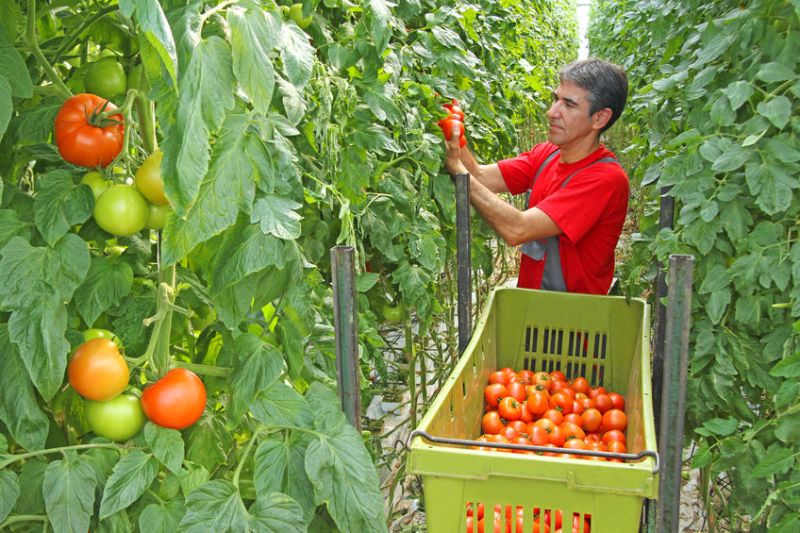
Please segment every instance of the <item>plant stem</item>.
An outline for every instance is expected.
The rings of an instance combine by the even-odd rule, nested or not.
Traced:
[[[86,29],[98,20],[107,14],[118,9],[118,5],[114,4],[114,5],[105,6],[98,10],[98,12],[86,19],[81,24],[63,44],[59,48],[56,52],[54,58],[54,62],[57,62],[62,59],[64,53],[73,47],[75,42],[77,41]]]
[[[70,450],[97,448],[119,449],[119,445],[110,443],[94,443],[92,444],[83,444],[59,447],[29,452],[23,454],[13,455],[0,463],[0,470],[2,470],[11,464],[18,461],[34,457],[55,453],[61,453]]]
[[[9,526],[16,523],[34,521],[41,521],[46,523],[48,521],[48,517],[45,515],[16,515],[10,517],[6,520],[0,524],[0,530],[4,530]]]
[[[174,361],[171,366],[174,368],[184,368],[192,371],[198,374],[217,377],[227,377],[231,374],[231,369],[227,367],[224,367],[179,361]]]
[[[244,449],[234,474],[233,480],[232,481],[234,485],[238,490],[239,484],[240,474],[254,444],[260,435],[258,427],[253,433],[247,443]]]
[[[71,92],[63,82],[58,74],[44,56],[39,47],[36,31],[36,0],[27,0],[27,24],[26,39],[34,56],[50,80],[58,89],[60,95],[65,99],[69,98],[73,96]]]

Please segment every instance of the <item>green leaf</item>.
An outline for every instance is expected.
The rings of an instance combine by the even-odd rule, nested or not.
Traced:
[[[158,56],[171,79],[173,87],[177,85],[176,71],[178,62],[176,48],[171,29],[159,2],[155,0],[119,0],[121,13],[130,18],[135,13],[135,18],[139,26],[139,30],[144,36],[146,40]]]
[[[356,277],[356,290],[360,293],[364,293],[370,290],[378,281],[380,277],[377,273],[371,272],[365,272],[359,273]]]
[[[383,499],[379,486],[377,471],[360,435],[346,420],[340,409],[337,394],[316,381],[306,394],[306,398],[316,414],[315,426],[322,434],[308,445],[305,461],[307,474],[314,487],[316,505],[325,504],[339,529],[344,531],[373,532],[388,532],[383,511]]]
[[[194,490],[208,481],[210,477],[208,470],[204,467],[198,464],[193,463],[189,461],[185,461],[180,477],[180,482],[181,490],[184,496],[188,496]]]
[[[703,468],[711,464],[714,457],[709,448],[705,445],[701,445],[692,457],[692,468]]]
[[[154,533],[173,533],[177,531],[181,520],[185,513],[185,508],[182,500],[173,500],[159,504],[151,504],[144,508],[139,517],[139,530],[143,532]]]
[[[794,354],[784,358],[771,368],[770,374],[774,376],[790,378],[800,377],[800,352],[793,353]]]
[[[174,129],[163,143],[162,173],[166,193],[178,215],[184,216],[199,201],[198,196],[208,171],[211,157],[210,137],[218,132],[228,111],[234,107],[233,91],[234,87],[231,52],[226,42],[216,35],[200,41],[191,51],[189,62],[179,80],[181,89],[177,109],[177,121]],[[238,183],[233,186],[234,191],[242,185]]]
[[[788,406],[797,398],[800,393],[800,383],[794,380],[785,380],[780,386],[775,396],[775,405],[776,409],[781,409]]]
[[[130,295],[120,306],[113,310],[113,316],[117,317],[112,321],[114,333],[120,338],[128,353],[140,353],[145,351],[153,325],[148,328],[144,327],[142,321],[156,312],[155,289],[135,284]]]
[[[45,514],[45,506],[43,492],[43,482],[45,473],[50,463],[37,459],[35,459],[24,462],[19,473],[19,477],[20,493],[26,496],[18,500],[14,511],[15,514]]]
[[[305,523],[299,521],[297,517],[302,514],[303,509],[296,501],[286,494],[272,492],[258,494],[256,501],[251,507],[248,519],[248,531],[263,533],[303,533],[307,531]]]
[[[731,301],[731,291],[727,288],[713,292],[706,305],[706,311],[712,323],[716,325],[720,323]]]
[[[37,227],[48,244],[54,245],[73,225],[83,223],[91,216],[93,207],[93,196],[90,188],[83,185],[75,185],[69,173],[63,170],[56,170],[40,176],[34,203],[34,219]]]
[[[792,69],[781,63],[772,61],[762,65],[756,75],[757,78],[768,83],[780,82],[794,79],[796,75]]]
[[[52,527],[56,533],[84,533],[88,531],[95,500],[95,489],[97,482],[93,469],[90,465],[74,452],[66,452],[62,459],[51,462],[45,471],[42,490],[48,518]]]
[[[776,437],[785,443],[794,446],[800,439],[800,414],[796,414],[791,416],[784,416],[780,417],[775,432]]]
[[[299,238],[301,234],[300,221],[303,217],[295,211],[300,209],[302,205],[290,199],[272,195],[263,195],[256,200],[251,217],[251,222],[259,224],[264,234],[271,234],[280,239],[291,240]]]
[[[26,240],[30,240],[31,234],[30,227],[31,225],[19,219],[17,212],[9,209],[0,209],[0,250],[12,238],[16,236],[22,237]],[[0,186],[0,193],[3,191]]]
[[[713,162],[712,169],[717,172],[729,172],[737,169],[744,165],[749,160],[752,153],[750,149],[745,149],[740,145],[732,144],[729,148],[722,153],[717,160]]]
[[[722,91],[728,98],[732,109],[737,110],[751,97],[754,91],[754,90],[750,82],[739,80],[741,81],[732,82],[724,89]]]
[[[196,424],[191,427],[191,431],[187,439],[188,447],[186,459],[202,466],[209,472],[214,471],[217,465],[226,463],[227,455],[233,444],[231,436],[222,422],[215,416],[204,415]]]
[[[267,115],[275,86],[275,72],[269,54],[278,43],[282,24],[280,16],[273,12],[267,11],[256,5],[249,5],[246,10],[240,7],[233,7],[228,10],[227,19],[231,29],[231,44],[234,75],[243,89],[244,93],[248,95],[256,111]]]
[[[698,293],[701,294],[709,294],[728,287],[730,283],[730,277],[724,264],[714,264],[703,277]]]
[[[76,291],[74,301],[78,311],[86,324],[91,326],[102,313],[119,304],[129,295],[133,282],[134,274],[129,264],[118,258],[110,258],[102,256],[97,256],[92,259],[89,271],[83,283]]]
[[[289,427],[296,426],[301,427],[310,425],[314,415],[305,398],[291,387],[277,380],[259,394],[251,406],[254,417],[265,425]]]
[[[737,419],[731,418],[724,419],[718,418],[714,418],[704,423],[702,427],[711,435],[726,436],[732,435],[738,428],[739,423]]]
[[[371,33],[375,41],[375,45],[378,53],[382,53],[386,47],[391,36],[391,25],[390,27],[391,11],[389,5],[385,0],[369,0],[367,4],[367,9],[371,22]]]
[[[247,133],[254,117],[246,114],[228,115],[222,128],[220,137],[215,144],[213,161],[210,169],[202,180],[196,202],[188,209],[184,218],[170,216],[164,230],[162,257],[163,265],[171,265],[183,259],[199,244],[218,234],[236,222],[240,205],[253,197],[255,188],[252,177],[254,165],[246,149],[247,141]]]
[[[711,107],[709,116],[715,124],[723,126],[731,126],[736,120],[736,113],[733,109],[731,104],[726,96],[723,95],[715,100]]]
[[[757,107],[757,111],[779,129],[783,129],[788,123],[791,117],[791,113],[792,105],[790,100],[785,96],[781,95],[759,103]]]
[[[286,24],[281,27],[279,47],[281,59],[284,67],[284,72],[290,83],[297,89],[302,89],[310,80],[314,64],[315,50],[310,44],[308,35],[295,25]]]
[[[0,308],[11,311],[8,327],[11,339],[18,347],[26,368],[35,386],[47,401],[55,395],[63,380],[69,344],[64,337],[67,324],[67,313],[63,302],[70,300],[74,291],[83,279],[89,268],[89,255],[87,243],[74,234],[68,234],[52,247],[33,247],[21,237],[13,237],[0,252]]]
[[[765,151],[776,160],[785,163],[790,163],[800,161],[800,144],[796,137],[786,134],[782,134],[769,138],[766,142],[764,147]]]
[[[283,356],[277,349],[264,342],[258,336],[248,333],[239,336],[235,341],[233,348],[235,355],[235,364],[231,373],[230,379],[232,394],[232,405],[231,412],[232,420],[238,421],[241,416],[247,411],[257,394],[271,385],[278,379],[283,369]]]
[[[0,76],[0,140],[2,140],[4,136],[13,114],[13,102],[11,92],[11,87],[5,77]]]
[[[784,474],[790,470],[795,462],[796,453],[793,449],[780,447],[769,451],[766,456],[761,460],[758,463],[751,473],[754,477],[768,477],[777,474]]]
[[[140,450],[134,450],[122,457],[115,466],[105,485],[99,513],[101,520],[119,511],[128,507],[141,497],[150,486],[158,473],[159,465],[158,461],[153,454],[146,454]]]
[[[211,531],[219,533],[246,531],[247,512],[237,488],[230,482],[226,480],[214,480],[206,483],[191,493],[186,501],[186,513],[180,523],[180,530],[189,533],[207,533]]]
[[[153,453],[158,460],[174,473],[178,474],[181,470],[184,457],[184,442],[181,434],[178,430],[161,427],[148,422],[145,427],[145,438]]]
[[[19,481],[15,472],[7,468],[0,471],[0,523],[2,523],[10,513],[14,507],[20,494],[20,490]]]
[[[16,346],[10,340],[6,324],[0,324],[0,354],[3,354],[3,370],[0,374],[0,417],[13,438],[27,450],[38,450],[44,447],[49,429],[49,420],[40,407],[33,387],[23,364]]]
[[[9,97],[24,98],[31,98],[33,95],[33,84],[27,67],[24,59],[9,40],[0,31],[0,78],[4,78],[8,87],[8,91]],[[0,133],[5,130],[0,127]]]
[[[286,493],[299,503],[303,509],[303,517],[307,523],[314,514],[315,507],[313,487],[305,471],[305,461],[306,449],[312,437],[300,432],[292,432],[286,437],[281,439],[277,438],[266,439],[261,442],[255,454],[253,478],[257,494],[264,494],[276,491]]]

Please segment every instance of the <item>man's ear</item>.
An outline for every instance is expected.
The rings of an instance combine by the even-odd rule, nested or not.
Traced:
[[[592,123],[593,129],[600,130],[606,126],[611,119],[613,114],[612,109],[607,107],[594,113],[592,118],[593,124]]]

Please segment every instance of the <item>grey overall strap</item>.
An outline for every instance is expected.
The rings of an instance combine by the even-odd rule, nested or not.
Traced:
[[[545,259],[545,265],[540,289],[566,292],[566,286],[561,266],[558,235],[547,238],[529,241],[520,246],[521,252],[535,260]],[[596,163],[609,163],[620,164],[615,157],[603,157],[592,162],[585,166],[578,169],[570,174],[562,183],[560,188],[566,187],[571,178],[584,169]],[[525,208],[528,208],[533,185],[545,166],[560,152],[557,150],[548,156],[536,172],[530,188],[527,192]]]

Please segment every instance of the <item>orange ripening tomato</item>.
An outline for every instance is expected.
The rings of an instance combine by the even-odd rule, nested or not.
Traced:
[[[82,93],[67,99],[56,115],[54,129],[54,138],[60,154],[65,161],[83,167],[105,167],[121,152],[124,139],[124,118],[120,113],[104,118],[99,117],[102,113],[118,109],[110,102],[90,93]]]
[[[144,389],[141,400],[143,410],[148,419],[160,426],[175,429],[183,429],[192,425],[200,418],[205,408],[206,400],[206,391],[203,383],[198,376],[189,370],[182,368],[171,369],[162,379]]]
[[[118,395],[127,387],[129,379],[129,371],[127,363],[120,353],[116,344],[110,339],[98,337],[81,344],[73,355],[68,364],[67,371],[68,380],[71,386],[83,397],[90,400],[108,400]]]
[[[606,432],[613,430],[625,431],[627,427],[627,417],[625,413],[618,409],[611,409],[602,414],[601,431]]]

